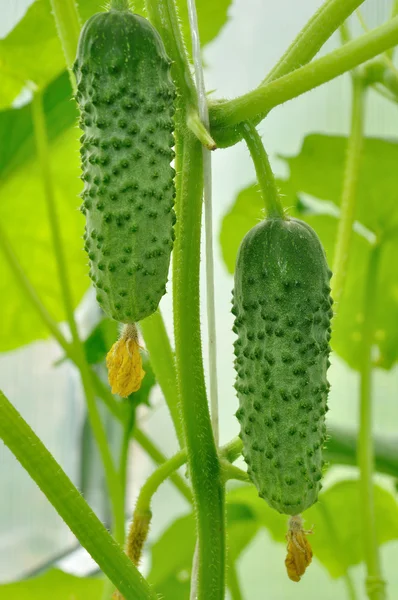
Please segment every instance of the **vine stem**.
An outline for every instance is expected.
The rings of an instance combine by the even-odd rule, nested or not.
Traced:
[[[72,70],[72,66],[74,62],[76,54],[77,46],[81,28],[81,23],[80,18],[75,0],[51,0],[51,5],[58,33],[62,46],[68,70],[73,91],[76,92],[76,82]]]
[[[210,108],[210,116],[212,129],[232,126],[242,121],[258,119],[273,108],[319,86],[352,69],[392,47],[398,43],[398,17],[395,18],[324,56],[280,78],[260,86],[254,90],[233,100],[213,104]],[[217,140],[216,132],[212,130],[213,137]]]
[[[257,131],[255,126],[250,122],[245,122],[240,127],[243,136],[247,145],[254,164],[259,184],[265,205],[268,218],[274,218],[285,219],[284,213],[274,176],[270,165],[269,160],[260,136]]]
[[[121,485],[110,451],[105,430],[101,421],[95,398],[90,371],[79,335],[74,315],[74,307],[69,283],[69,279],[56,206],[50,163],[46,126],[41,93],[37,90],[32,97],[32,115],[39,162],[43,184],[45,199],[47,206],[55,258],[65,310],[72,336],[74,352],[80,366],[81,378],[85,396],[90,424],[103,462],[108,489],[113,511],[115,534],[117,540],[122,544],[124,537],[124,503]]]
[[[357,200],[357,194],[363,144],[364,114],[364,96],[365,90],[363,82],[359,76],[354,74],[352,78],[352,97],[351,128],[347,146],[346,159],[341,198],[341,212],[338,227],[333,267],[332,292],[334,300],[338,306],[342,296],[346,280],[353,234],[353,229]]]
[[[362,521],[362,530],[367,570],[366,588],[369,600],[385,600],[385,583],[382,578],[377,537],[374,497],[373,475],[374,465],[374,448],[372,436],[372,352],[374,329],[374,319],[376,307],[376,293],[381,249],[379,245],[375,245],[372,249],[370,254],[364,300],[363,345],[363,357],[360,375],[360,424],[358,444],[358,464],[360,471],[360,513]]]
[[[54,458],[29,426],[0,390],[0,437],[43,492],[62,518],[103,571],[121,592],[127,600],[156,600],[156,595],[109,534]]]
[[[211,154],[207,147],[202,147],[203,163],[203,176],[204,180],[203,193],[205,212],[205,235],[206,245],[205,249],[206,259],[206,284],[208,331],[210,398],[212,426],[216,445],[219,445],[219,417],[218,394],[217,358],[216,323],[215,300],[214,267],[213,234],[212,203],[212,177]],[[192,51],[194,63],[196,86],[198,94],[198,105],[200,118],[205,128],[209,130],[209,115],[202,62],[197,13],[195,0],[188,0],[188,10],[192,41]]]
[[[202,151],[200,143],[189,130],[185,129],[184,134],[183,161],[184,167],[177,196],[177,219],[179,223],[174,251],[173,274],[173,299],[178,383],[190,474],[197,517],[199,551],[198,600],[219,600],[224,597],[225,579],[225,556],[224,489],[216,447],[212,431],[205,386],[201,347],[199,299],[199,275],[202,191]]]

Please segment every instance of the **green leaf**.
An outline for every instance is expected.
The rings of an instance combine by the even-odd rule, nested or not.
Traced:
[[[185,600],[189,586],[193,556],[196,538],[194,517],[192,513],[176,520],[152,546],[152,568],[148,580],[162,597],[172,600],[178,599]],[[227,532],[229,555],[230,559],[236,560],[244,549],[253,539],[261,524],[258,519],[256,513],[249,504],[239,500],[227,503]],[[174,597],[171,592],[176,593]]]
[[[398,227],[398,205],[397,201],[398,173],[396,166],[398,162],[398,142],[368,137],[364,139],[358,183],[356,219],[370,230],[378,234],[388,232]],[[322,200],[328,200],[340,206],[346,154],[347,138],[316,134],[307,136],[304,140],[300,153],[293,157],[283,157],[290,169],[289,183],[298,192],[304,192]]]
[[[13,170],[17,168],[36,155],[36,151],[33,126],[31,115],[31,107],[30,103],[18,109],[7,109],[0,112],[0,139],[5,140],[0,146],[0,181],[9,176]],[[65,72],[49,84],[43,95],[43,106],[46,117],[48,138],[52,141],[65,131],[75,126],[78,117],[78,113],[75,102],[70,101],[72,92],[68,74]],[[77,138],[79,132],[75,130]]]
[[[360,509],[359,483],[355,480],[349,480],[336,483],[320,495],[319,501],[304,513],[305,526],[314,531],[309,540],[314,552],[314,557],[322,563],[332,577],[337,578],[343,576],[348,568],[365,560],[362,539],[362,525]],[[267,529],[275,541],[285,543],[285,536],[287,528],[287,515],[281,515],[272,509],[262,500],[258,497],[257,490],[252,486],[243,486],[232,491],[228,496],[229,501],[245,503],[252,510],[260,524]],[[398,507],[395,499],[389,492],[378,486],[374,486],[375,509],[378,532],[378,544],[383,544],[398,537]]]
[[[6,37],[0,41],[0,72],[2,84],[0,91],[0,108],[9,106],[25,86],[27,81],[33,81],[39,88],[43,88],[65,70],[65,61],[61,43],[58,37],[53,16],[51,9],[50,0],[36,0],[28,9],[23,17]],[[83,24],[93,13],[103,11],[103,5],[96,0],[81,0],[78,4],[81,17]]]
[[[0,113],[0,147],[7,146],[10,140],[9,148],[2,152],[0,194],[0,221],[24,269],[50,312],[57,321],[65,319],[53,251],[42,182],[34,148],[33,130],[29,105],[22,108]],[[55,195],[74,301],[76,306],[89,286],[87,262],[83,249],[84,218],[77,209],[80,203],[78,196],[82,188],[79,176],[78,132],[74,125],[76,112],[69,98],[70,85],[64,75],[51,85],[45,96],[46,115],[50,146],[50,156]],[[13,274],[0,253],[0,294],[3,299],[2,306],[3,325],[0,343],[0,351],[10,350],[47,335],[47,330],[27,299],[22,294]]]
[[[55,78],[65,70],[65,60],[60,42],[58,38],[49,0],[36,0],[28,9],[26,13],[16,26],[4,39],[0,40],[0,75],[2,84],[0,90],[0,109],[9,106],[25,86],[26,81],[32,81],[40,88],[44,88]],[[231,0],[196,0],[201,42],[203,46],[213,40],[218,34],[226,22]],[[93,14],[104,10],[104,4],[95,0],[80,0],[78,3],[82,24]],[[178,0],[178,5],[183,31],[183,36],[189,49],[191,45],[187,8],[186,0]],[[134,12],[145,16],[144,4],[143,0],[133,2]]]
[[[4,585],[0,585],[0,597],[10,600],[54,600],[55,597],[58,600],[98,600],[101,594],[104,584],[100,579],[75,577],[59,570],[53,569],[38,577],[14,583]]]
[[[92,330],[84,342],[86,357],[89,364],[97,364],[103,362],[112,345],[118,337],[118,330],[119,328],[118,323],[113,320],[108,318],[103,318]]]

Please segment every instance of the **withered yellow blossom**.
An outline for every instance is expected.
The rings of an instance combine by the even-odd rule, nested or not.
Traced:
[[[137,329],[134,324],[127,324],[124,328],[120,338],[112,347],[107,355],[106,362],[108,370],[108,378],[112,389],[112,393],[117,394],[124,398],[128,397],[131,393],[135,392],[140,388],[142,380],[145,374],[142,368],[142,361],[139,349]]]
[[[306,535],[312,533],[312,531],[307,531],[303,529],[303,522],[301,516],[297,515],[298,516],[292,516],[289,520],[289,530],[286,536],[288,542],[287,547],[287,555],[285,561],[288,576],[293,581],[298,582],[311,562],[313,554],[311,547],[307,539]]]

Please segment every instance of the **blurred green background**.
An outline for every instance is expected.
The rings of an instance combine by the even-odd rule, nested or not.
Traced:
[[[63,317],[31,124],[29,80],[45,88],[45,110],[51,146],[51,164],[73,288],[81,334],[87,337],[101,316],[89,287],[86,259],[82,249],[83,218],[78,210],[80,188],[76,114],[48,0],[0,0],[0,220],[21,262],[56,319]],[[45,329],[22,294],[0,253],[1,326],[0,331],[0,380],[2,389],[43,440],[103,519],[108,517],[102,474],[87,425],[78,376],[53,341],[47,340]],[[253,494],[234,490],[230,517],[231,543],[236,545],[238,571],[244,598],[327,600],[350,597],[336,555],[344,556],[348,566],[361,560],[355,484],[337,482],[358,477],[355,467],[332,467],[325,477],[325,500],[307,518],[307,527],[314,525],[313,547],[319,546],[319,554],[299,585],[289,582],[284,570],[284,522],[259,505]],[[347,75],[273,110],[259,128],[290,212],[310,206],[313,213],[306,216],[322,238],[331,262],[337,219],[351,102],[350,79]],[[357,231],[343,315],[333,343],[329,423],[356,428],[358,413],[357,357],[361,342],[358,336],[362,282],[369,250],[368,236],[398,219],[398,106],[370,90],[367,98],[364,157],[360,188]],[[218,97],[234,97],[256,86],[321,3],[317,0],[218,0],[198,2],[202,39],[207,43],[204,51],[206,87]],[[222,444],[238,433],[233,365],[230,296],[234,258],[241,237],[262,215],[260,196],[254,184],[254,170],[244,144],[213,153],[215,264],[221,439]],[[75,546],[72,535],[10,453],[0,446],[0,582],[22,578]],[[190,509],[168,482],[155,496],[150,540],[154,551],[147,553],[142,567],[148,572],[152,561],[151,579],[166,598],[186,598],[193,543],[192,520],[172,522]],[[385,252],[380,285],[384,291],[378,311],[377,357],[385,368],[374,370],[375,432],[382,435],[398,433],[397,373],[398,341],[398,238],[392,238]],[[398,597],[398,517],[394,479],[378,475],[377,507],[382,541],[381,555],[390,598]],[[50,598],[55,585],[60,587],[56,598],[98,598],[99,581],[74,580],[56,572],[39,582],[0,587],[0,598]],[[140,406],[140,424],[169,456],[178,447],[160,391],[156,385],[150,392],[150,407]],[[153,466],[141,450],[134,446],[130,465],[129,506]],[[381,23],[389,16],[391,0],[366,0],[361,11],[369,28]],[[67,556],[56,565],[71,573],[85,575],[94,567],[82,551]],[[358,599],[365,598],[363,563],[349,568]],[[83,19],[104,5],[96,0],[79,0]],[[160,303],[168,329],[172,333],[171,297],[167,295]],[[120,431],[104,411],[110,438],[117,444]],[[326,521],[337,529],[339,541],[328,538]],[[322,50],[322,54],[340,45],[336,34]],[[355,16],[349,21],[354,35],[363,32]],[[202,298],[203,332],[207,331],[204,294]],[[94,346],[105,339],[109,348],[112,333],[95,339]],[[325,522],[322,510],[330,511]],[[204,357],[208,348],[204,335]]]

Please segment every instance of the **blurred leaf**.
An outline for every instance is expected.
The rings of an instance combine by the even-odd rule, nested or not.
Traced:
[[[50,0],[36,0],[28,9],[24,16],[15,27],[4,39],[0,40],[0,72],[2,84],[0,91],[0,108],[9,107],[24,87],[27,81],[33,81],[39,88],[43,88],[65,70],[65,61],[60,42],[58,38],[50,5]],[[215,38],[227,20],[227,13],[232,0],[196,0],[201,42],[203,46]],[[80,0],[78,3],[82,24],[93,14],[104,10],[104,4],[96,0]],[[191,44],[186,0],[178,0],[179,15],[182,23],[184,39],[189,49]],[[145,16],[144,0],[133,1],[134,12]]]
[[[36,0],[28,9],[24,16],[15,27],[4,39],[0,40],[0,71],[2,83],[0,94],[0,108],[9,106],[24,87],[27,81],[33,81],[39,88],[43,88],[52,80],[65,70],[65,61],[61,45],[57,35],[54,18],[51,11],[50,0]],[[82,0],[78,2],[82,23],[95,12],[103,11],[103,5],[97,0]]]
[[[39,166],[33,153],[34,143],[29,105],[19,109],[0,113],[0,139],[4,142],[10,138],[12,143],[8,149],[2,152],[0,195],[0,217],[2,225],[24,269],[47,307],[55,319],[60,321],[65,318],[54,258],[43,189]],[[87,262],[83,249],[84,218],[77,209],[80,203],[78,195],[82,188],[79,175],[78,130],[70,124],[74,122],[74,109],[66,91],[69,85],[64,75],[50,87],[46,96],[52,177],[74,301],[76,306],[89,286]],[[0,351],[9,350],[47,335],[47,329],[22,293],[2,254],[0,252],[0,293],[3,299],[2,308],[3,324],[0,342]]]
[[[315,558],[323,564],[333,578],[337,578],[344,575],[348,567],[358,564],[364,560],[364,554],[362,540],[362,523],[360,513],[360,506],[359,485],[357,481],[347,480],[333,485],[320,495],[319,501],[304,513],[305,525],[309,529],[313,528],[313,534],[310,538],[310,542],[313,549]],[[228,496],[229,501],[244,503],[251,508],[261,526],[265,527],[275,541],[285,543],[288,516],[280,514],[273,510],[260,498],[254,486],[242,486],[232,491]],[[378,530],[378,539],[379,545],[398,538],[398,506],[393,496],[386,490],[378,486],[374,486],[376,519]],[[283,564],[280,571],[284,570]]]
[[[364,139],[358,185],[356,219],[376,234],[386,232],[398,226],[398,171],[396,167],[398,163],[398,142],[368,137]],[[307,136],[304,140],[300,153],[293,157],[283,157],[290,169],[290,175],[289,182],[297,192],[304,192],[322,200],[329,200],[340,206],[346,153],[347,138],[314,134]]]
[[[7,109],[0,112],[0,139],[4,141],[0,146],[0,180],[9,176],[12,171],[36,155],[36,150],[33,125],[31,114],[31,105],[29,104],[17,109]],[[46,117],[48,137],[51,142],[64,131],[76,125],[78,114],[75,102],[70,101],[72,92],[68,74],[64,72],[48,86],[43,95],[43,104]],[[76,137],[78,137],[78,130],[76,129]]]
[[[98,364],[105,360],[106,355],[118,337],[119,326],[117,322],[108,318],[103,318],[92,330],[84,342],[86,357],[89,364]]]
[[[167,600],[185,600],[187,596],[186,590],[189,589],[189,583],[196,538],[194,516],[190,514],[177,519],[152,546],[152,568],[147,580],[154,586],[157,593]],[[237,502],[227,502],[227,530],[228,546],[231,560],[236,560],[247,545],[251,542],[261,525],[258,520],[257,515],[249,504],[238,500]]]
[[[195,546],[195,525],[193,515],[190,514],[177,519],[169,527],[153,545],[151,549],[152,555],[152,567],[147,579],[155,588],[158,593],[163,593],[162,584],[169,579],[172,574],[176,576],[185,569],[190,573],[193,554]]]
[[[341,481],[328,489],[322,494],[318,503],[305,512],[306,523],[310,528],[314,524],[314,534],[310,540],[315,556],[328,570],[331,576],[336,578],[343,575],[348,567],[359,563],[365,560],[362,536],[362,523],[360,509],[360,487],[358,481]],[[398,507],[395,499],[389,492],[378,486],[374,486],[374,492],[375,512],[378,536],[378,543],[381,545],[391,540],[398,538]]]
[[[56,596],[56,600],[98,600],[101,594],[104,584],[100,579],[76,577],[58,570],[53,569],[38,577],[5,585],[0,585],[0,597],[9,600],[53,600]]]

